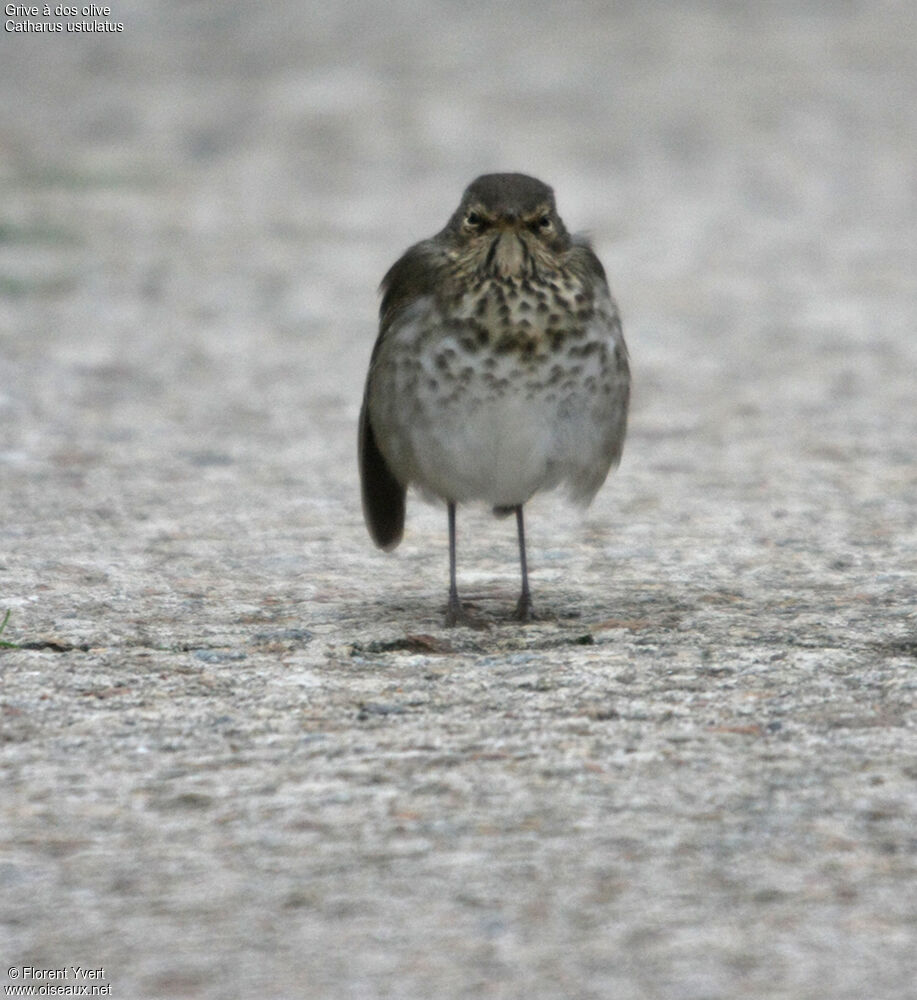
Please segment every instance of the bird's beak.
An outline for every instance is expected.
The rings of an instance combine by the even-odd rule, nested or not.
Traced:
[[[498,234],[492,246],[489,257],[497,274],[503,277],[511,277],[518,276],[522,271],[525,260],[525,248],[519,236],[518,221],[514,217],[512,221],[504,217],[498,224]]]

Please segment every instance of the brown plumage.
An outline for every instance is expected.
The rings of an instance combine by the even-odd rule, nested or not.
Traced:
[[[451,625],[467,618],[458,598],[455,569],[455,505],[481,499],[500,513],[516,513],[523,581],[516,616],[525,621],[532,613],[525,555],[523,504],[536,492],[564,484],[575,501],[588,504],[620,456],[625,435],[630,381],[627,355],[617,311],[601,264],[585,239],[569,235],[557,212],[551,188],[521,173],[481,176],[467,188],[457,210],[440,233],[409,248],[383,278],[379,334],[372,355],[360,419],[359,454],[364,515],[372,538],[383,549],[395,548],[403,535],[406,489],[413,484],[427,497],[447,502],[450,539],[450,589],[447,620]]]

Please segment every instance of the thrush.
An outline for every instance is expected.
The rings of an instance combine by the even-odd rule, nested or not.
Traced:
[[[620,458],[625,437],[630,388],[628,356],[617,308],[609,291],[603,266],[584,237],[569,234],[557,211],[552,188],[529,175],[504,173],[480,176],[467,187],[456,211],[438,234],[411,246],[386,274],[381,285],[380,327],[370,363],[360,418],[358,450],[364,516],[371,538],[384,551],[397,547],[403,535],[407,487],[414,486],[425,498],[445,502],[448,514],[450,580],[446,624],[469,622],[458,595],[456,572],[456,506],[482,500],[499,515],[516,514],[522,589],[514,613],[523,622],[534,616],[527,569],[523,506],[535,493],[565,486],[572,501],[587,506]]]

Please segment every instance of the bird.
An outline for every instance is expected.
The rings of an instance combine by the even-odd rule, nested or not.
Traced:
[[[449,536],[449,588],[445,625],[470,625],[476,621],[459,599],[456,568],[456,506],[483,501],[498,516],[515,515],[522,586],[513,617],[523,623],[536,617],[528,577],[523,507],[534,494],[563,486],[574,504],[588,506],[621,456],[626,432],[631,380],[629,360],[619,314],[602,265],[585,236],[569,234],[557,210],[553,188],[523,173],[492,173],[479,176],[467,186],[456,209],[440,232],[409,247],[387,272],[380,285],[379,332],[371,355],[359,420],[358,457],[364,518],[373,543],[388,552],[403,538],[407,489],[413,486],[425,499],[446,504]]]

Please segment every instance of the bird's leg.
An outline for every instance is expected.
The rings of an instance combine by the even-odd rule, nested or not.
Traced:
[[[534,617],[528,579],[523,511],[523,505],[519,504],[515,508],[518,536],[522,584],[522,590],[516,606],[515,613],[516,619],[522,622],[531,621]]]
[[[450,581],[448,603],[445,621],[446,625],[451,627],[463,621],[464,617],[457,590],[456,567],[456,504],[450,501],[447,505],[448,513]]]

